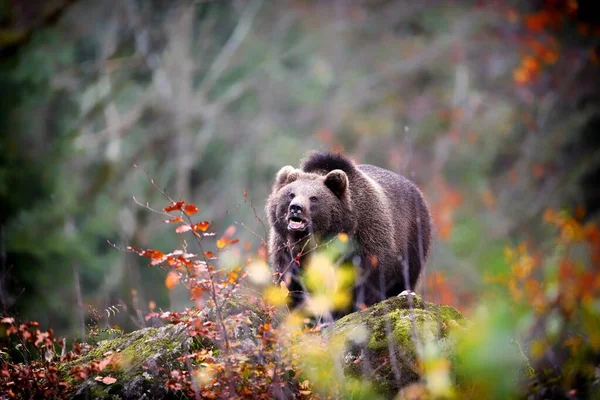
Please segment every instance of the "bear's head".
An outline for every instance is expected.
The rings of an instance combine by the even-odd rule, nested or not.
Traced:
[[[287,165],[277,173],[271,194],[267,203],[267,209],[270,223],[280,235],[295,238],[301,238],[310,234],[319,239],[337,234],[341,232],[353,233],[356,223],[355,219],[352,215],[351,198],[348,178],[345,172],[341,170],[334,170],[324,175],[304,172]]]

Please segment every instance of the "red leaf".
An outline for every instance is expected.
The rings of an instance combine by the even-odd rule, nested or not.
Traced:
[[[169,206],[168,206],[163,209],[165,212],[169,212],[177,210],[181,210],[181,208],[186,204],[182,201],[177,201],[179,202],[173,203]]]
[[[169,223],[184,222],[182,218],[178,217],[174,217],[176,218],[173,218],[169,220],[164,220],[165,223]]]
[[[165,256],[165,254],[160,251],[150,249],[152,250],[146,250],[145,255],[144,253],[145,256],[150,258],[153,260],[160,260],[164,258]]]
[[[186,204],[184,208],[184,211],[190,216],[198,212],[200,210],[193,204]]]

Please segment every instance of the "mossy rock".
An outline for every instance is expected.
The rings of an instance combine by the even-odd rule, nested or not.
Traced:
[[[188,335],[185,323],[154,328],[146,328],[126,334],[115,339],[101,341],[93,349],[74,361],[63,364],[59,369],[65,374],[74,367],[88,365],[93,362],[105,360],[110,356],[119,361],[109,365],[98,374],[94,374],[78,386],[71,399],[126,399],[175,398],[176,393],[168,393],[165,385],[168,375],[168,371],[184,367],[177,359],[188,351],[192,345],[201,346],[212,346],[207,340],[199,342]],[[115,378],[117,382],[107,385],[95,379],[109,376]]]
[[[464,317],[452,307],[423,302],[418,296],[407,297],[403,296],[386,300],[362,311],[348,315],[336,322],[332,334],[344,341],[346,350],[343,355],[344,372],[347,377],[369,380],[374,390],[387,397],[394,397],[403,386],[420,379],[415,360],[419,344],[426,339],[434,340],[451,354],[453,346],[448,337],[450,327],[463,325]],[[107,355],[115,355],[119,362],[106,366],[101,373],[93,374],[76,388],[71,399],[156,399],[183,398],[182,394],[167,390],[165,385],[171,371],[188,369],[178,359],[196,348],[218,349],[218,344],[198,337],[190,337],[185,323],[156,328],[147,328],[123,335],[115,339],[99,342],[97,346],[76,360],[63,364],[59,370],[72,382],[73,378],[68,376],[68,371],[77,366],[88,365],[92,362],[106,360]],[[242,299],[229,299],[220,311],[224,318],[244,312],[248,317],[251,327],[239,330],[233,338],[241,343],[240,348],[247,346],[257,346],[255,327],[268,318],[267,312]],[[96,379],[109,376],[117,380],[107,385]],[[215,310],[208,308],[200,312],[209,318]]]
[[[111,356],[117,361],[108,365],[99,374],[94,374],[78,385],[71,399],[183,399],[182,394],[167,390],[165,385],[172,370],[186,370],[188,366],[178,361],[180,357],[200,348],[211,349],[219,349],[219,344],[200,336],[190,337],[187,324],[179,323],[156,328],[144,328],[113,339],[101,341],[91,350],[75,360],[62,364],[59,369],[68,382],[73,383],[73,378],[67,373],[74,367],[88,365],[94,361],[101,362]],[[235,330],[233,339],[240,341],[245,346],[255,346],[260,342],[256,334],[256,328],[269,317],[267,313],[242,296],[226,299],[221,308],[221,316],[225,319],[243,312],[251,322],[250,327],[241,325]],[[196,314],[201,318],[213,321],[216,317],[216,310],[212,307],[207,307]],[[115,378],[115,382],[107,385],[95,379],[109,376]]]
[[[451,329],[464,325],[465,321],[462,313],[449,306],[442,306],[423,301],[420,297],[403,295],[385,300],[367,309],[346,316],[335,323],[333,336],[345,342],[345,351],[343,355],[344,374],[348,377],[361,379],[370,381],[379,393],[387,397],[393,397],[406,385],[421,380],[416,360],[417,353],[425,342],[434,342],[446,357],[452,357],[454,346],[448,334]]]

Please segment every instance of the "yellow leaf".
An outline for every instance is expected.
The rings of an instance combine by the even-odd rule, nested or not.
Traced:
[[[280,282],[280,289],[282,294],[286,297],[289,295],[289,291],[287,286],[284,282]]]
[[[281,282],[282,285],[280,287],[274,286],[267,286],[263,292],[263,296],[265,300],[275,306],[283,306],[287,304],[287,299],[289,292],[285,283]]]

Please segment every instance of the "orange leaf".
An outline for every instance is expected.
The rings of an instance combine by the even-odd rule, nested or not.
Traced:
[[[181,225],[176,228],[176,233],[183,233],[192,229],[192,226],[185,224],[186,225]]]
[[[179,202],[173,203],[169,206],[168,206],[163,209],[165,212],[169,212],[177,210],[181,210],[181,208],[186,204],[182,201],[177,201]]]
[[[233,240],[227,237],[222,237],[224,238],[218,239],[216,244],[219,249],[220,249],[226,246],[234,244],[239,242],[240,239],[233,239]]]
[[[531,56],[525,56],[522,62],[522,68],[523,68],[532,74],[536,72],[540,69],[540,65],[538,60]]]
[[[184,211],[190,216],[198,212],[200,210],[193,204],[186,204],[184,208]]]
[[[193,300],[197,300],[203,297],[203,289],[197,286],[190,290],[190,293]]]
[[[151,254],[148,256],[154,260],[162,259],[165,255],[161,251],[155,250],[148,250],[147,252]]]
[[[174,217],[176,218],[173,218],[169,220],[164,220],[165,223],[169,223],[184,222],[182,218],[178,217]]]
[[[531,76],[529,71],[523,68],[517,68],[513,73],[513,77],[516,83],[521,85],[525,84],[531,80]]]
[[[202,221],[204,222],[200,222],[194,225],[193,226],[193,230],[196,231],[200,230],[200,231],[204,232],[209,228],[210,224],[208,221]]]
[[[178,273],[174,271],[170,271],[167,275],[166,279],[165,280],[165,286],[170,290],[174,287],[179,283],[180,277],[179,273]]]
[[[147,257],[152,259],[152,263],[153,265],[157,264],[161,262],[165,259],[165,254],[157,250],[150,249],[146,250],[130,246],[129,247],[128,245],[127,250],[132,251],[136,253],[141,256]]]

